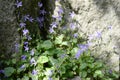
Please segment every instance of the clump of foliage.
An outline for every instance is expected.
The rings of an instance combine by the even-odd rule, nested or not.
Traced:
[[[3,60],[0,61],[0,65],[4,65],[6,67],[2,67],[0,71],[0,79],[3,80],[66,80],[78,76],[83,80],[117,80],[119,76],[116,72],[112,71],[105,65],[103,61],[97,60],[92,56],[90,55],[92,54],[90,50],[89,51],[89,46],[90,46],[86,39],[84,39],[78,34],[78,30],[73,23],[74,21],[75,23],[74,16],[74,12],[70,13],[70,16],[73,20],[70,26],[71,27],[65,27],[66,22],[64,19],[64,14],[63,10],[61,6],[57,6],[59,7],[58,16],[51,16],[54,18],[50,28],[48,31],[49,34],[47,35],[45,39],[39,35],[37,35],[30,33],[26,26],[31,26],[27,23],[32,22],[35,26],[39,26],[42,28],[43,24],[39,22],[42,21],[39,18],[38,22],[40,25],[37,24],[35,19],[31,19],[33,18],[29,16],[23,16],[26,17],[23,22],[20,22],[20,32],[22,32],[22,37],[21,44],[19,47],[19,53],[15,54],[12,55],[12,59],[8,60],[7,61]],[[20,8],[22,7],[22,2],[17,2],[17,7]],[[40,8],[44,5],[40,2],[37,3]],[[43,17],[46,14],[42,14]]]

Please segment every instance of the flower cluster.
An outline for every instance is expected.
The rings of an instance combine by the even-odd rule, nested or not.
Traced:
[[[55,33],[54,28],[58,28],[58,26],[62,20],[63,14],[64,12],[61,6],[57,5],[59,6],[56,6],[57,10],[56,11],[57,13],[52,15],[52,17],[54,20],[55,21],[51,23],[50,26],[49,32],[51,33]],[[56,2],[60,2],[57,0],[56,0]]]

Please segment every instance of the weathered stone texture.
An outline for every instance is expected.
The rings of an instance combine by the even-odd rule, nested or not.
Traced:
[[[0,0],[0,54],[8,54],[5,56],[9,56],[8,53],[13,53],[17,51],[18,51],[15,46],[16,43],[19,43],[19,35],[17,31],[17,27],[16,24],[17,24],[15,19],[16,19],[15,15],[14,11],[15,13],[15,0]]]
[[[75,18],[79,24],[78,25],[77,27],[79,27],[79,33],[84,36],[83,37],[87,38],[88,37],[89,39],[92,38],[92,40],[88,40],[91,42],[91,47],[89,48],[93,51],[92,54],[96,56],[96,57],[104,60],[107,61],[106,63],[111,66],[113,70],[119,71],[119,63],[120,45],[120,0],[64,0],[64,2],[62,2],[62,4],[64,8],[67,15],[71,10],[75,12]],[[101,33],[101,37],[100,38],[96,38],[97,32],[99,33],[99,32]],[[68,15],[67,16],[66,14],[66,19],[69,21],[70,21],[70,19]],[[69,23],[68,21],[68,25]]]

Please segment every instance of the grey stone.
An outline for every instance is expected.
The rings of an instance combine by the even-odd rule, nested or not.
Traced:
[[[78,25],[75,26],[79,28],[79,31],[78,31],[84,38],[88,38],[91,43],[90,50],[91,48],[92,53],[95,57],[105,61],[108,65],[110,67],[114,70],[119,71],[119,63],[120,45],[120,0],[64,0],[60,2],[63,4],[61,4],[64,8],[65,13],[65,17],[68,22],[67,21],[67,26],[70,26],[68,25],[72,20],[69,16],[69,12],[73,11],[75,12],[75,16],[74,18],[76,21]],[[98,38],[96,33],[98,33],[98,32],[102,35]]]
[[[18,50],[15,46],[15,44],[19,44],[19,39],[20,37],[17,31],[17,25],[15,13],[14,14],[15,8],[15,0],[0,0],[0,54],[4,54],[9,57],[11,54],[9,53],[14,53],[18,51]]]

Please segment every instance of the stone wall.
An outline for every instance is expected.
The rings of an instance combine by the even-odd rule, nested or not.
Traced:
[[[79,32],[83,37],[88,38],[88,39],[91,44],[90,49],[92,50],[92,54],[97,58],[102,59],[100,60],[105,60],[108,65],[109,66],[113,69],[117,71],[119,71],[119,63],[120,45],[120,0],[64,0],[60,2],[63,7],[65,12],[65,17],[68,21],[68,25],[70,21],[69,15],[70,14],[68,13],[73,11],[75,13],[75,17],[74,17],[77,22],[78,25],[75,26],[79,28]]]
[[[15,4],[15,0],[0,0],[0,55],[2,54],[6,54],[6,57],[8,57],[12,54],[9,53],[13,53],[18,51],[18,50],[15,45],[19,43],[19,38],[20,38],[18,33],[17,30],[17,26],[16,26],[17,24],[15,19],[16,19],[14,12],[15,10],[15,6],[14,8]]]

